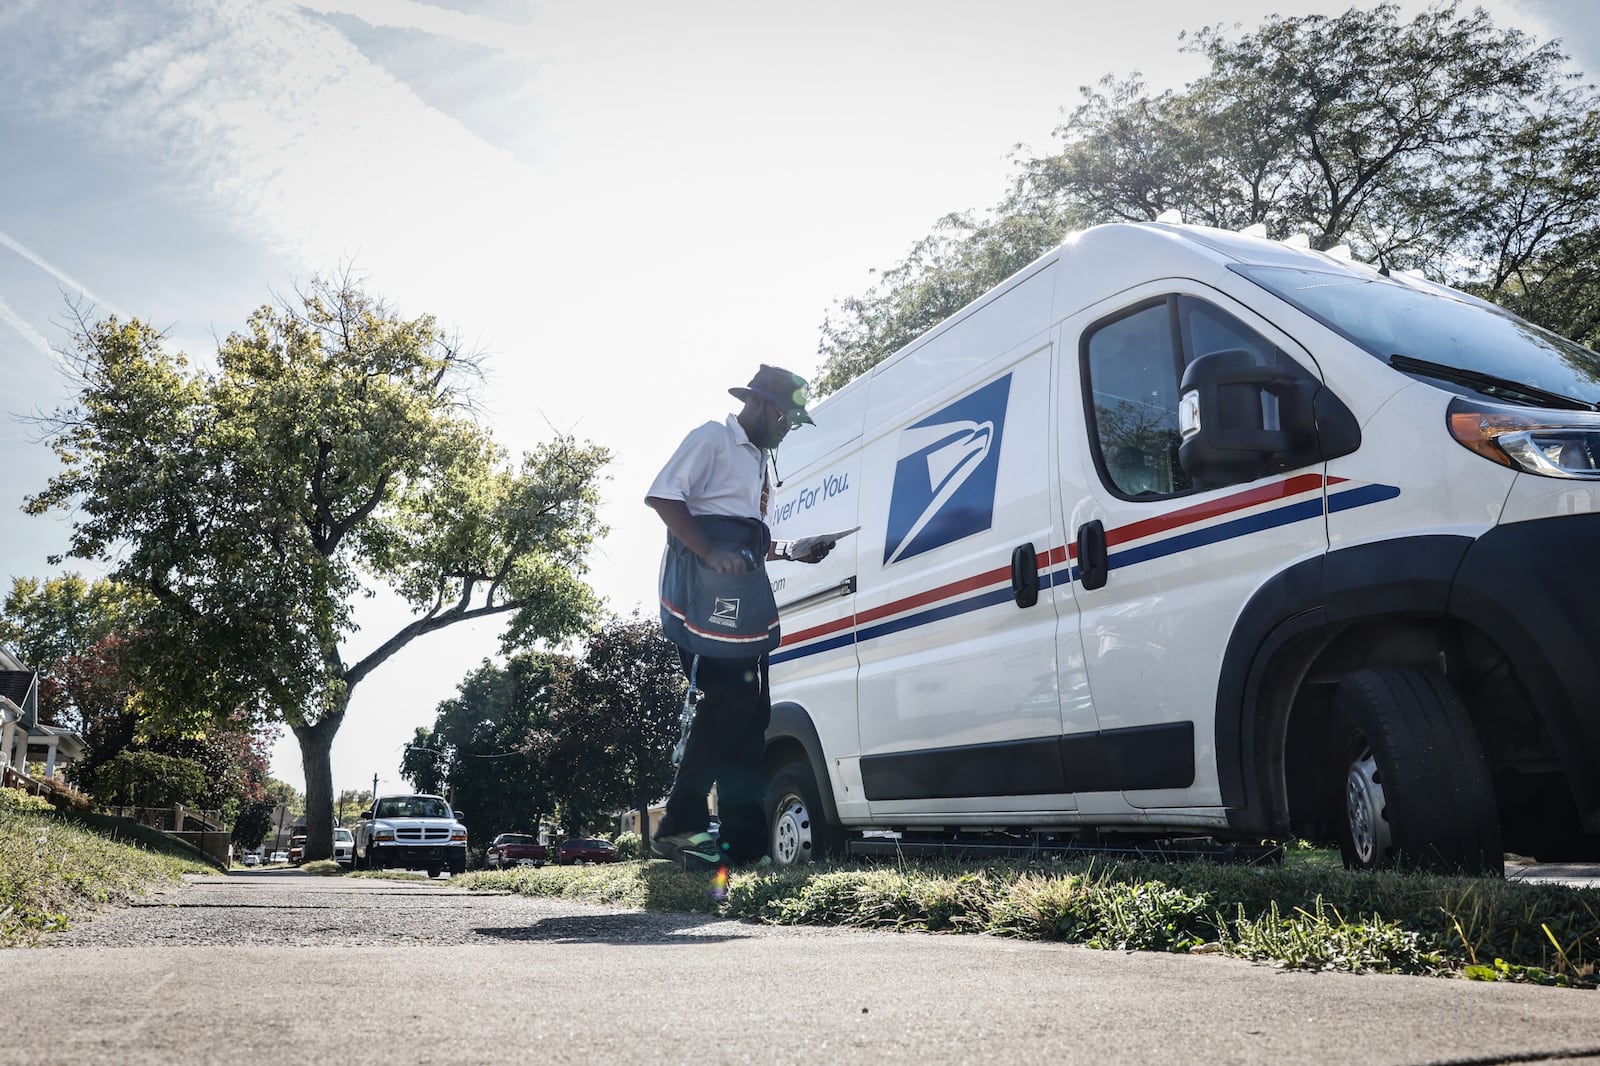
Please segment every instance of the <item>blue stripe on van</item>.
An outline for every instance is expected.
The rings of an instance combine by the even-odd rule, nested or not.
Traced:
[[[1396,498],[1402,493],[1396,485],[1370,484],[1358,488],[1334,492],[1305,501],[1110,554],[1107,567],[1117,569],[1258,532],[1323,516],[1325,503],[1329,514]],[[770,663],[778,664],[840,648],[997,605],[1014,599],[1009,584],[879,624],[845,633],[798,648],[772,653]],[[1039,574],[1041,589],[1081,581],[1081,569],[1076,563]]]

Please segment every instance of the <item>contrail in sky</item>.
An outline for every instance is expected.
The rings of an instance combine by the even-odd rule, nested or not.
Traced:
[[[45,337],[17,314],[4,300],[0,300],[0,321],[8,325],[32,345],[48,357],[64,370],[69,370],[59,353],[52,348]]]
[[[79,281],[62,271],[4,232],[0,230],[0,244],[8,248],[48,273],[62,283],[86,297],[94,303],[104,307],[121,320],[130,317],[113,305],[97,296]]]
[[[354,17],[372,26],[415,30],[468,42],[500,51],[525,54],[532,51],[534,40],[531,28],[488,17],[447,10],[414,0],[300,0],[295,6],[322,14],[340,14]]]

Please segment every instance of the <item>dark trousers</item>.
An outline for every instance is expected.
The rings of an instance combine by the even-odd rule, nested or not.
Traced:
[[[713,784],[717,787],[720,824],[719,838],[730,862],[754,861],[767,851],[767,828],[763,808],[765,784],[762,766],[766,731],[771,716],[767,655],[754,658],[727,659],[700,657],[694,683],[702,693],[659,829],[661,835],[704,831],[709,823],[707,795]],[[694,656],[679,649],[686,678]]]

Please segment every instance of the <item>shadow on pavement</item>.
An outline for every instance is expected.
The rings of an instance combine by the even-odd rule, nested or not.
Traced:
[[[477,935],[510,941],[536,941],[540,942],[633,945],[701,945],[747,938],[734,932],[704,933],[687,932],[696,926],[715,920],[654,913],[627,912],[623,913],[556,917],[539,920],[527,926],[474,929]]]

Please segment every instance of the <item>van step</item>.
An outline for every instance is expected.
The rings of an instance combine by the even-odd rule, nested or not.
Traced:
[[[1248,865],[1282,865],[1284,853],[1281,845],[1225,843],[1204,839],[1151,839],[1108,841],[1085,841],[1048,838],[980,837],[950,838],[877,836],[847,840],[846,851],[851,857],[878,858],[920,857],[1033,859],[1093,856],[1163,862],[1203,861]]]

